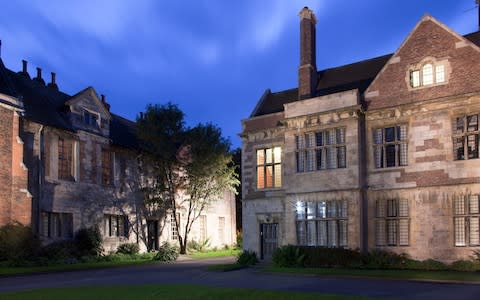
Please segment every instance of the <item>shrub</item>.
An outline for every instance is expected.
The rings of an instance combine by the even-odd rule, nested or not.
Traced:
[[[354,250],[339,248],[329,248],[321,247],[301,246],[300,249],[301,253],[305,254],[304,266],[307,267],[319,268],[320,267],[357,267],[362,265],[361,255],[358,250]]]
[[[100,255],[103,251],[102,242],[102,237],[98,226],[94,226],[89,228],[83,228],[78,231],[75,237],[75,239],[80,256],[96,256]]]
[[[40,241],[34,236],[30,227],[22,225],[21,223],[15,222],[6,225],[0,228],[0,261],[8,261],[11,263],[15,264],[32,258],[40,247]]]
[[[79,253],[77,245],[75,241],[71,240],[64,240],[62,241],[56,241],[42,247],[40,251],[40,257],[49,261],[54,261],[65,260],[79,257]]]
[[[282,267],[304,267],[305,255],[301,251],[300,247],[291,245],[287,245],[276,249],[273,254],[272,260],[275,266]]]
[[[472,259],[474,261],[478,263],[480,263],[480,250],[473,250]]]
[[[400,269],[404,268],[408,260],[408,256],[405,254],[398,254],[393,252],[381,250],[373,250],[373,251],[363,256],[363,262],[364,266],[368,268],[383,269]]]
[[[135,243],[125,243],[118,246],[117,249],[116,253],[119,254],[127,254],[131,255],[138,254],[140,249],[139,250],[139,245]]]
[[[259,262],[256,254],[254,251],[243,250],[238,256],[237,259],[237,263],[240,265],[245,266],[254,265]]]
[[[450,269],[456,271],[470,271],[468,272],[480,270],[480,264],[477,263],[473,261],[467,260],[457,260],[450,265]]]
[[[167,242],[164,242],[159,248],[158,252],[157,253],[154,258],[154,260],[161,261],[174,261],[178,258],[179,254],[178,249]]]
[[[191,251],[198,251],[200,252],[205,251],[209,248],[210,244],[210,241],[208,237],[206,240],[200,241],[192,240],[187,243],[187,248]]]

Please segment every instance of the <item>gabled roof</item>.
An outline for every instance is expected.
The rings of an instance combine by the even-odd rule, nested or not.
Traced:
[[[68,101],[75,101],[75,97],[82,93],[93,89],[89,87],[73,96],[71,96],[56,89],[45,85],[34,79],[32,79],[26,74],[14,72],[6,68],[0,57],[0,93],[4,93],[8,95],[16,97],[23,101],[25,111],[23,116],[27,119],[44,125],[54,127],[60,129],[74,132],[75,130],[71,125],[68,114],[69,110],[67,104]],[[113,144],[120,146],[131,148],[138,148],[137,138],[135,131],[135,123],[112,113],[109,113],[111,117],[110,124],[110,137]]]
[[[105,108],[105,106],[99,98],[96,92],[93,87],[89,86],[72,96],[69,100],[64,103],[67,105],[72,105],[79,101],[83,98],[91,98],[96,104],[97,108],[101,110],[104,116],[105,116],[109,119],[111,119],[111,115],[109,111]]]
[[[393,54],[386,55],[361,61],[350,64],[318,71],[318,80],[316,96],[321,96],[333,93],[356,89],[361,93],[365,91]],[[294,88],[272,93],[268,90],[264,93],[256,107],[252,113],[251,117],[280,112],[284,110],[284,104],[298,101],[298,89]],[[476,45],[480,47],[480,31],[465,35],[464,37]]]

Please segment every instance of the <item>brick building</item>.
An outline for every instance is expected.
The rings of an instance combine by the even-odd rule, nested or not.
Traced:
[[[143,202],[143,195],[139,189],[139,173],[137,165],[138,147],[135,130],[135,123],[110,112],[110,106],[103,95],[99,97],[91,86],[72,96],[60,91],[56,83],[56,75],[52,72],[50,83],[46,84],[42,76],[42,70],[38,67],[36,77],[31,78],[27,70],[27,62],[23,61],[23,71],[15,72],[7,69],[0,58],[0,103],[1,129],[0,150],[2,154],[0,160],[0,226],[16,221],[32,226],[34,232],[39,234],[45,242],[71,238],[79,228],[99,225],[104,237],[104,249],[112,252],[120,243],[137,242],[143,250],[157,248],[160,243],[167,240],[174,242],[178,237],[178,232],[170,215],[163,217],[151,207],[146,207]],[[195,223],[190,236],[192,240],[203,241],[209,238],[211,246],[230,245],[236,243],[235,226],[235,201],[233,193],[225,193],[224,198],[213,203]],[[180,207],[178,211],[181,223],[186,217],[186,210]]]
[[[311,10],[304,8],[300,13],[300,59],[298,88],[277,92],[266,91],[248,119],[242,121],[243,156],[242,173],[244,247],[268,257],[278,245],[294,244],[354,248],[365,250],[382,249],[407,254],[416,259],[431,258],[446,261],[469,258],[473,250],[480,250],[480,196],[479,122],[480,104],[480,31],[462,36],[427,14],[418,23],[395,53],[325,70],[316,70],[315,30],[316,18]]]

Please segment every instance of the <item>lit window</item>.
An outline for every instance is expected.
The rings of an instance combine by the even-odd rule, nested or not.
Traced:
[[[436,83],[441,83],[445,82],[445,69],[444,65],[438,65],[435,67],[436,73]]]
[[[261,149],[257,150],[257,189],[272,188],[276,188],[281,187],[281,147],[275,147],[273,148]]]
[[[423,67],[422,71],[423,73],[423,85],[428,85],[433,84],[433,68],[432,64],[425,64]]]
[[[408,143],[407,136],[407,125],[397,125],[395,126],[376,129],[373,131],[374,151],[374,162],[376,168],[381,168],[401,166],[407,166],[407,157],[408,153],[407,148]]]
[[[338,200],[336,201],[326,201],[310,202],[298,201],[296,205],[296,223],[297,243],[301,245],[331,247],[347,247],[348,220],[347,200]]]
[[[396,199],[390,199],[386,200],[378,200],[376,204],[375,237],[377,246],[409,246],[409,222],[408,201],[404,199],[400,200]]]
[[[454,224],[455,246],[480,246],[480,228],[479,224],[480,216],[480,210],[479,195],[471,195],[465,197],[461,196],[454,198]]]
[[[427,63],[418,69],[410,70],[410,87],[414,88],[431,85],[435,83],[438,84],[446,82],[446,78],[445,65],[439,64]]]

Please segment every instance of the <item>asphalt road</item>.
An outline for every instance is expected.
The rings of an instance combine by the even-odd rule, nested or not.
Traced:
[[[312,292],[400,299],[480,299],[480,284],[443,283],[420,282],[397,280],[341,278],[301,275],[264,273],[256,269],[246,269],[228,272],[211,272],[206,269],[207,265],[231,262],[232,258],[223,258],[221,259],[199,260],[194,261],[190,260],[167,264],[158,264],[94,270],[77,271],[43,274],[0,277],[0,300],[2,292],[16,291],[43,288],[77,286],[108,285],[167,284],[192,284],[223,287],[248,288]]]

